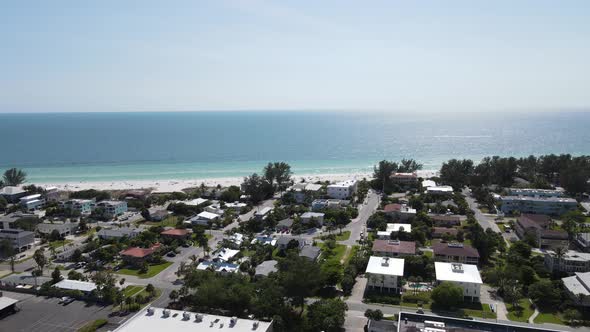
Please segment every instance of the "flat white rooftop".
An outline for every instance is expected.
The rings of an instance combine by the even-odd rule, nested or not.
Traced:
[[[403,276],[404,270],[404,259],[384,257],[375,256],[371,256],[367,266],[366,273],[379,274],[384,275]]]
[[[4,309],[18,302],[18,300],[14,299],[5,296],[1,296],[3,297],[0,297],[0,310]]]
[[[582,294],[590,297],[590,291],[588,287],[590,284],[590,272],[581,273],[577,272],[574,276],[563,278],[562,279],[564,285],[572,294],[577,295]]]
[[[159,308],[152,308],[153,313],[148,313],[149,308],[145,308],[115,330],[117,332],[160,332],[164,331],[185,332],[199,332],[203,331],[230,332],[266,332],[272,330],[272,322],[265,322],[240,318],[235,318],[234,322],[231,317],[180,311],[166,309],[170,314],[166,317],[163,313],[165,309]]]
[[[341,182],[340,182],[333,184],[328,185],[328,187],[333,187],[331,188],[339,187],[343,187],[349,188],[347,187],[354,186],[357,182],[357,180],[349,180]]]
[[[444,281],[461,282],[479,284],[483,283],[478,269],[476,265],[469,264],[453,263],[439,262],[435,262],[435,267],[436,279],[439,281]]]
[[[270,212],[272,209],[272,207],[265,207],[261,209],[254,214],[259,215],[263,216]]]
[[[437,185],[435,181],[431,180],[425,180],[423,181],[422,182],[422,187],[425,188],[432,187],[436,187]]]
[[[208,201],[209,200],[201,198],[197,198],[192,200],[181,202],[184,203],[185,205],[196,206],[200,205]]]
[[[96,285],[94,284],[95,283],[82,281],[65,279],[55,284],[54,287],[71,290],[79,290],[85,292],[90,292],[95,289],[96,289]]]
[[[214,219],[219,218],[219,214],[218,216],[217,214],[205,211],[203,211],[197,215],[198,218],[205,219],[210,219],[210,220]]]

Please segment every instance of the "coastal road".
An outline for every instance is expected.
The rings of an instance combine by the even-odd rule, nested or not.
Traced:
[[[340,241],[337,243],[343,244],[349,246],[355,245],[360,240],[360,236],[361,232],[365,232],[366,237],[366,223],[369,217],[378,209],[380,202],[380,196],[372,190],[370,190],[367,195],[365,202],[358,207],[358,214],[357,218],[353,219],[343,230],[347,230],[351,232],[349,239],[344,241]]]
[[[463,188],[462,193],[465,197],[467,203],[470,209],[474,211],[475,217],[478,222],[483,229],[491,228],[495,232],[500,233],[504,233],[500,229],[496,224],[492,217],[481,212],[479,208],[477,203],[471,194],[470,190],[467,188]]]

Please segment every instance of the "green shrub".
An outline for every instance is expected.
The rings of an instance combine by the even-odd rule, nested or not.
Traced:
[[[90,323],[77,330],[79,331],[77,332],[93,332],[100,328],[101,327],[107,324],[108,321],[105,319],[98,319],[94,321]]]

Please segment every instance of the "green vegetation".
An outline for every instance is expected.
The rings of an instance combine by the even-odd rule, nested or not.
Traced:
[[[72,240],[59,240],[57,241],[53,241],[48,243],[48,245],[52,248],[56,249],[64,246],[70,243],[72,243]]]
[[[531,304],[528,299],[524,298],[519,300],[517,304],[514,306],[510,304],[506,304],[508,313],[508,319],[513,321],[524,322],[528,322],[529,317],[533,314],[534,310],[532,309]]]
[[[322,259],[325,261],[332,261],[340,263],[341,260],[346,250],[346,246],[341,244],[337,244],[333,247],[335,248],[330,248],[328,242],[325,242],[320,244],[320,248],[322,249]]]
[[[131,285],[129,286],[127,286],[123,291],[123,295],[126,297],[131,297],[136,294],[143,290],[144,288],[143,286]]]
[[[146,278],[150,278],[158,274],[171,265],[172,265],[172,262],[164,262],[164,263],[148,265],[148,269],[146,273],[140,273],[140,269],[136,268],[128,268],[122,269],[116,272],[118,274],[138,276],[138,277],[143,279]]]
[[[538,316],[534,318],[534,323],[547,323],[564,325],[566,324],[564,320],[562,318],[560,314],[556,313],[550,313],[540,312]]]
[[[176,227],[176,226],[178,222],[179,218],[175,216],[168,216],[163,220],[159,222],[151,221],[145,222],[146,225],[151,225],[165,227]]]
[[[93,332],[100,328],[101,327],[107,324],[109,322],[105,319],[98,319],[94,321],[87,324],[79,329],[78,328],[78,332]]]
[[[349,231],[345,231],[340,234],[336,235],[336,241],[344,241],[349,239],[351,234],[351,232]]]

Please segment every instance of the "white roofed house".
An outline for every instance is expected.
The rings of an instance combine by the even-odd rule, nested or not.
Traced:
[[[391,237],[391,233],[397,233],[401,231],[405,232],[406,233],[411,233],[412,229],[411,224],[397,223],[388,223],[385,231],[378,231],[377,234],[378,239],[385,240],[390,239]]]
[[[254,213],[254,217],[259,221],[265,220],[270,212],[272,211],[272,207],[264,207]]]
[[[339,199],[345,199],[349,198],[355,194],[357,189],[357,180],[349,180],[346,181],[328,185],[327,188],[327,194],[330,198]]]
[[[213,252],[212,256],[214,260],[222,261],[223,262],[227,262],[229,261],[241,251],[237,250],[225,248],[221,248]]]
[[[306,224],[314,223],[314,222],[320,226],[322,226],[324,221],[324,213],[314,212],[306,212],[301,215],[301,223]]]
[[[220,216],[214,213],[203,211],[194,217],[186,221],[185,222],[185,223],[189,223],[195,225],[200,225],[207,226],[211,223],[213,223],[219,220]]]
[[[12,186],[7,186],[0,188],[0,196],[4,197],[9,203],[17,203],[21,197],[27,196],[26,195],[26,191],[20,187]]]
[[[368,263],[367,268],[365,272],[368,280],[367,287],[372,290],[392,292],[398,293],[401,288],[401,279],[404,273],[404,259],[385,257],[371,256]]]
[[[451,195],[453,194],[453,188],[450,186],[432,186],[426,188],[425,193],[436,196],[440,196]]]
[[[590,306],[590,272],[576,272],[574,276],[562,278],[563,284],[567,294],[573,302],[577,305],[583,306],[587,307]]]
[[[463,294],[465,299],[470,299],[471,301],[478,302],[480,297],[480,289],[483,282],[482,281],[477,265],[457,263],[435,262],[435,271],[437,283],[446,282],[454,283],[463,289]]]
[[[35,194],[26,196],[20,198],[20,205],[28,211],[33,211],[35,210],[43,207],[46,201],[45,198],[43,198],[41,194]]]

